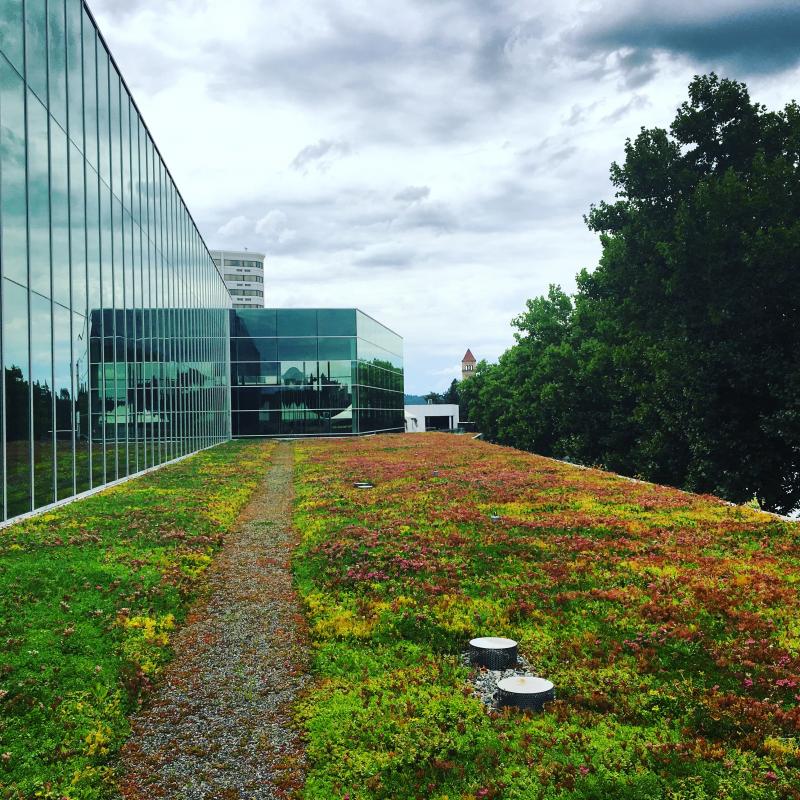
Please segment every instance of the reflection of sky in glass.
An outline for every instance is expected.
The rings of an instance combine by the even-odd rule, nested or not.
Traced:
[[[67,142],[66,135],[56,124],[51,129],[51,191],[50,195],[51,209],[52,261],[53,291],[53,299],[68,306],[70,302],[70,268],[69,257],[70,253],[69,232],[69,191],[67,165]]]
[[[44,107],[30,92],[28,98],[28,180],[30,284],[35,291],[50,296],[50,234],[48,140],[47,113]]]
[[[3,347],[4,365],[6,369],[15,366],[21,368],[23,376],[27,377],[28,371],[28,331],[27,308],[27,291],[11,281],[4,279],[2,288],[3,300]]]
[[[32,381],[52,386],[52,366],[50,312],[50,300],[31,292],[31,375]]]
[[[27,286],[25,160],[24,138],[25,134],[24,111],[24,85],[19,76],[0,58],[0,106],[3,110],[0,119],[0,210],[2,229],[2,248],[3,274]]]

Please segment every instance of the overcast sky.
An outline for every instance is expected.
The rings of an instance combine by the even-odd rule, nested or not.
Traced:
[[[596,266],[600,246],[582,220],[591,203],[611,197],[608,168],[641,126],[668,125],[694,73],[712,71],[747,82],[754,98],[774,109],[795,98],[800,70],[800,2],[796,0],[677,0],[659,4],[643,0],[261,0],[90,0],[90,5],[149,126],[209,246],[266,251],[266,304],[279,307],[358,306],[405,337],[406,391],[442,390],[459,372],[460,359],[468,346],[478,358],[494,359],[513,342],[510,320],[552,282],[572,291],[577,270]]]

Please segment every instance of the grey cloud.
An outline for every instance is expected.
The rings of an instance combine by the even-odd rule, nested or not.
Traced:
[[[479,45],[473,53],[473,75],[479,79],[495,80],[508,69],[509,63],[507,49],[511,32],[503,28],[495,28],[484,32]]]
[[[101,13],[116,20],[123,20],[147,9],[149,6],[154,5],[153,0],[96,0],[91,5],[91,10],[95,13]]]
[[[427,198],[430,194],[430,188],[427,186],[407,186],[396,194],[394,197],[395,200],[399,201],[412,203]]]
[[[531,91],[531,72],[515,74],[510,57],[514,49],[536,49],[536,39],[519,31],[528,30],[525,20],[503,3],[408,2],[409,6],[426,22],[413,32],[400,27],[388,30],[365,15],[346,11],[342,4],[325,4],[318,9],[319,23],[313,34],[295,41],[275,40],[270,47],[232,51],[230,47],[213,46],[209,58],[219,65],[209,85],[214,96],[222,98],[235,94],[279,95],[314,109],[334,105],[345,115],[358,120],[358,141],[456,141],[485,126],[495,113],[510,106],[521,88]],[[266,38],[272,37],[267,14],[261,20]]]
[[[555,220],[586,201],[585,187],[577,185],[565,187],[556,194],[539,188],[534,180],[525,180],[521,177],[503,180],[492,186],[482,195],[472,198],[462,211],[463,227],[470,232],[484,235],[510,231],[525,232],[538,225],[544,220]],[[577,149],[567,147],[544,158],[566,159]]]
[[[650,101],[643,95],[636,94],[628,102],[620,106],[602,118],[600,122],[609,123],[613,123],[618,121],[632,111],[645,108],[650,105]]]
[[[595,102],[585,106],[579,104],[575,104],[571,107],[569,115],[564,121],[564,124],[568,127],[574,127],[584,122],[588,114],[599,104]]]
[[[795,66],[800,60],[800,4],[777,0],[733,4],[717,1],[699,5],[685,1],[670,4],[668,8],[659,9],[644,0],[638,0],[620,14],[612,14],[609,23],[586,25],[579,37],[581,45],[610,52],[627,49],[619,64],[631,88],[653,76],[652,55],[661,51],[687,57],[701,64],[730,69],[746,74],[764,74],[780,72]]]
[[[416,203],[411,206],[402,214],[397,217],[392,223],[392,227],[404,229],[429,229],[438,233],[451,232],[461,227],[454,213],[446,205],[439,203]]]
[[[653,52],[641,49],[636,49],[631,51],[616,54],[616,66],[622,74],[624,86],[629,89],[636,89],[650,82],[656,76],[657,68]]]
[[[386,82],[376,80],[376,75],[405,60],[401,40],[361,25],[352,20],[335,17],[329,35],[300,43],[292,43],[291,47],[257,51],[252,54],[238,52],[233,54],[222,48],[213,56],[225,65],[214,86],[222,97],[231,91],[262,91],[267,88],[309,103],[341,103],[356,96],[372,99],[381,107],[392,97],[392,87]]]
[[[349,154],[351,150],[350,145],[346,142],[321,139],[316,144],[305,146],[295,157],[290,165],[292,169],[306,173],[312,165],[322,171],[327,170],[334,161]]]
[[[185,13],[195,12],[207,6],[209,0],[95,0],[91,4],[91,9],[94,14],[110,17],[117,21],[123,22],[139,13],[151,11],[161,13],[171,8],[176,8],[181,10]]]
[[[573,145],[567,145],[556,150],[545,159],[548,166],[554,166],[568,160],[577,152],[578,148]]]
[[[554,168],[572,158],[578,151],[577,145],[573,144],[567,138],[557,139],[547,137],[532,147],[524,149],[517,154],[519,175],[528,178],[537,174],[553,172]],[[512,181],[504,185],[512,187],[512,193],[517,192],[523,195],[527,193],[524,184]]]
[[[377,248],[361,257],[356,258],[353,262],[356,266],[365,267],[383,268],[406,269],[419,261],[418,253],[413,249],[409,248],[396,248]]]

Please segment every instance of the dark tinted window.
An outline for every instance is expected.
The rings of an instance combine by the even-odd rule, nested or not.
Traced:
[[[351,360],[356,358],[356,342],[355,338],[347,337],[341,337],[337,338],[321,338],[318,340],[319,356],[319,360]]]
[[[317,360],[317,339],[312,337],[310,338],[290,338],[278,338],[278,358],[282,361],[298,361]]]
[[[273,338],[256,338],[244,337],[242,338],[236,338],[231,340],[231,361],[277,361],[277,339]]]
[[[278,335],[282,337],[287,336],[317,336],[317,330],[316,311],[312,309],[282,309],[277,311],[277,317]]]
[[[354,309],[320,309],[317,313],[318,334],[321,336],[356,336],[356,314]]]
[[[277,335],[276,311],[271,309],[237,309],[232,314],[231,335],[242,337],[246,336],[255,337],[269,337]]]

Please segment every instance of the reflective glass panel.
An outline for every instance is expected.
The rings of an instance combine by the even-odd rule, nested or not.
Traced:
[[[23,0],[3,0],[0,4],[0,49],[21,75],[24,71],[23,54]]]
[[[103,182],[110,187],[111,180],[110,169],[110,156],[111,152],[110,133],[109,88],[109,61],[108,54],[101,41],[97,41],[97,113],[98,135],[98,171]]]
[[[74,428],[76,444],[76,492],[86,491],[90,486],[90,455],[89,376],[88,327],[86,317],[74,312],[72,324],[72,350],[75,390]]]
[[[356,311],[353,309],[318,309],[317,314],[318,336],[354,336],[357,334],[356,325]]]
[[[56,431],[56,491],[59,499],[73,495],[73,366],[71,350],[72,337],[70,325],[71,315],[69,309],[54,303],[53,310],[53,350],[54,392]]]
[[[30,297],[31,319],[31,382],[34,455],[34,508],[54,502],[55,498],[54,481],[54,416],[52,364],[51,305],[50,300],[32,292]]]
[[[48,24],[47,39],[48,45],[49,95],[47,102],[51,114],[65,131],[67,124],[66,67],[66,53],[65,12],[63,0],[48,0],[47,5]]]
[[[97,47],[97,34],[87,14],[83,13],[83,57],[84,79],[83,83],[84,91],[83,95],[85,127],[85,152],[88,162],[96,169],[98,160],[97,77],[96,55]]]
[[[277,335],[281,337],[286,337],[307,336],[316,337],[317,331],[316,310],[312,309],[277,309]]]
[[[25,120],[25,91],[23,81],[4,60],[0,57],[0,215],[3,275],[23,285],[27,285],[27,224],[26,191]]]
[[[25,0],[25,40],[26,80],[29,88],[33,90],[42,102],[47,103],[47,39],[46,0]]]
[[[273,338],[240,338],[231,340],[231,359],[238,361],[276,361],[278,358],[278,352],[277,339]]]
[[[83,149],[83,86],[82,63],[82,31],[81,27],[82,9],[81,0],[66,0],[67,65],[68,111],[69,136],[81,152]]]
[[[31,510],[31,480],[29,355],[28,308],[27,290],[4,278],[2,286],[3,318],[3,365],[5,381],[6,443],[7,516],[11,517]]]
[[[29,92],[27,113],[28,123],[28,185],[30,284],[33,290],[49,298],[51,292],[50,279],[50,238],[48,124],[47,112],[44,107],[33,94]]]
[[[285,361],[316,360],[318,356],[317,339],[313,337],[300,338],[290,337],[290,338],[278,338],[278,360]]]
[[[277,314],[276,310],[239,309],[231,312],[232,321],[231,326],[231,336],[240,337],[273,337],[277,335]]]
[[[69,186],[67,144],[66,134],[57,125],[52,125],[50,133],[51,159],[51,185],[50,189],[53,299],[68,308],[70,303],[70,241],[69,218]]]
[[[328,337],[318,339],[319,354],[319,360],[351,360],[356,358],[356,339],[353,337],[342,337],[334,338]]]
[[[280,366],[281,384],[288,386],[296,386],[313,385],[317,383],[318,379],[318,362],[314,361],[301,361],[284,361],[280,362]]]

